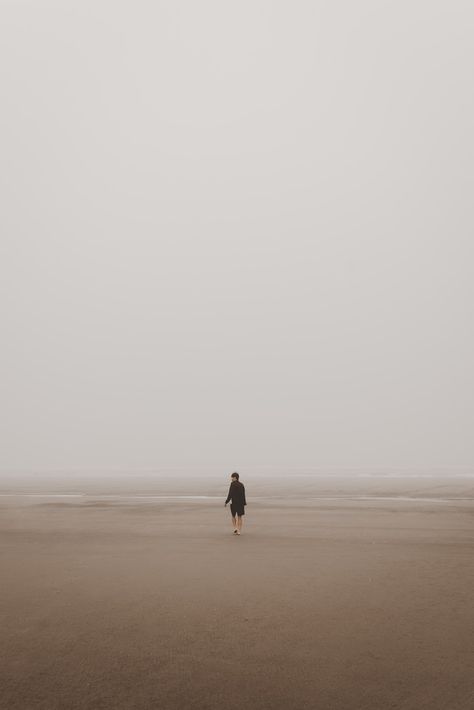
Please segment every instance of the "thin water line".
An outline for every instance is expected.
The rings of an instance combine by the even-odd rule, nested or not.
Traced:
[[[455,497],[457,496],[438,498],[403,496],[396,495],[388,496],[354,495],[324,496],[305,496],[301,498],[297,496],[252,496],[252,500],[257,501],[279,501],[284,500],[289,502],[301,500],[316,501],[359,501],[368,502],[373,501],[445,503],[464,501],[474,501],[474,497]],[[50,493],[0,493],[0,497],[25,498],[84,498],[96,500],[102,500],[106,499],[113,500],[221,500],[224,495],[167,495],[145,494],[98,494],[76,493],[72,494]]]

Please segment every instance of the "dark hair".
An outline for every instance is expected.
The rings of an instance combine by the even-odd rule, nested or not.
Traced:
[[[235,479],[239,480],[239,474],[237,472],[233,472],[235,473],[232,473],[231,478],[237,478]]]

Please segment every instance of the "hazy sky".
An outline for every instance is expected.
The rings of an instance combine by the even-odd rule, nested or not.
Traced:
[[[471,0],[286,0],[48,1],[0,0],[1,152],[1,469],[142,467],[220,464],[230,469],[261,464],[336,466],[466,466],[474,464],[473,310],[474,6]]]

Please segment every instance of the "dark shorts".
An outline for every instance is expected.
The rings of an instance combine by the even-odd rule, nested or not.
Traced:
[[[230,507],[231,513],[233,517],[238,516],[243,516],[245,513],[244,506],[236,505],[235,505],[231,503]]]

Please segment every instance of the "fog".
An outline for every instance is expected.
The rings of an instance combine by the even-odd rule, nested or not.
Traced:
[[[472,185],[474,105],[472,89],[474,7],[463,0],[237,2],[176,0],[145,2],[0,1],[1,153],[1,470],[84,470],[222,466],[232,470],[247,466],[408,467],[470,467],[474,462],[472,284],[473,230]]]

